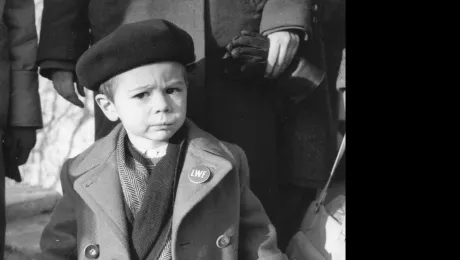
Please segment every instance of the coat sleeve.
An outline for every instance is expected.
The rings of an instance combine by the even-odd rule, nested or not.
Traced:
[[[239,247],[238,258],[240,259],[287,260],[287,257],[277,248],[277,237],[275,228],[271,223],[260,201],[249,188],[249,169],[246,156],[243,150],[238,147],[240,156],[240,178],[241,192],[240,215],[240,224]]]
[[[44,0],[43,12],[41,25],[40,40],[38,51],[38,64],[40,67],[40,74],[50,80],[51,74],[54,70],[62,70],[73,71],[76,63],[81,54],[89,47],[90,41],[90,27],[87,9],[89,0]]]
[[[312,30],[311,20],[311,4],[312,0],[267,0],[263,9],[260,29],[260,33],[267,35],[275,31],[288,30],[299,30],[304,32],[310,34]]]
[[[38,259],[43,260],[77,259],[76,253],[77,243],[76,237],[77,235],[77,226],[75,210],[76,194],[72,186],[68,173],[68,160],[64,165],[61,174],[61,183],[63,194],[63,196],[57,204],[51,216],[50,222],[45,227],[41,236],[40,245],[42,252]]]
[[[318,41],[314,34],[316,28],[313,24],[313,16],[317,15],[318,10],[312,12],[312,0],[268,0],[264,6],[260,28],[260,33],[267,35],[277,31],[292,30],[299,32],[300,38],[300,43],[295,57],[289,66],[277,80],[276,84],[281,93],[287,96],[296,103],[304,99],[318,87],[324,80],[326,76],[324,69],[319,66],[318,62],[311,54],[317,55],[318,49]]]
[[[10,100],[9,125],[14,126],[42,128],[42,120],[40,100],[38,90],[38,77],[36,63],[37,39],[37,33],[35,23],[35,7],[34,0],[7,0],[5,8],[4,21],[8,29],[8,33],[10,68]]]

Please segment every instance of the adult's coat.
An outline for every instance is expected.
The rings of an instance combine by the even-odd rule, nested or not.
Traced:
[[[37,34],[35,24],[35,6],[33,0],[0,0],[0,253],[1,251],[0,259],[3,259],[3,253],[5,234],[5,176],[20,182],[21,178],[16,164],[4,159],[10,154],[5,148],[5,142],[11,142],[11,139],[5,135],[11,127],[29,127],[38,128],[42,127],[42,120],[40,102],[38,91],[37,70],[35,62],[37,47]]]

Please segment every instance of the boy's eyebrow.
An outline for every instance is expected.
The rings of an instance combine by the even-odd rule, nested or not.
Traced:
[[[155,87],[155,84],[151,84],[147,85],[137,86],[132,89],[129,90],[129,92],[131,92],[138,91],[143,89],[147,89],[151,87]],[[166,86],[170,86],[177,83],[181,83],[186,84],[185,80],[183,79],[173,79],[165,83]]]
[[[166,83],[167,86],[172,85],[178,83],[184,83],[185,85],[185,80],[183,79],[173,79],[167,82]]]
[[[141,86],[137,86],[129,90],[129,92],[139,91],[140,90],[149,88],[150,86],[154,86],[152,85],[145,85]]]

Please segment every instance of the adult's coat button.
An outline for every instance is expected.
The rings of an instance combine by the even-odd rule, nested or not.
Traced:
[[[98,258],[100,253],[99,246],[100,245],[88,245],[85,249],[85,256],[90,259],[96,259]]]
[[[225,235],[220,235],[222,236],[219,236],[216,242],[217,247],[222,248],[223,248],[227,247],[230,243],[230,237],[229,237]]]

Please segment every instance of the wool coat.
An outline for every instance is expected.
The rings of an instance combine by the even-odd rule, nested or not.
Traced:
[[[186,153],[179,179],[172,217],[172,259],[207,259],[211,260],[250,259],[288,259],[277,248],[276,232],[269,220],[260,202],[249,189],[249,170],[245,154],[238,146],[220,141],[197,127],[187,119]],[[129,250],[124,200],[117,170],[117,165],[115,153],[117,138],[122,126],[120,124],[107,136],[98,141],[77,157],[70,159],[64,164],[61,174],[63,196],[52,213],[50,221],[44,229],[40,243],[43,252],[39,259],[86,259],[87,248],[96,248],[98,252],[98,259],[129,259]],[[210,179],[203,183],[194,183],[189,180],[190,171],[198,165],[205,166],[211,171]]]

